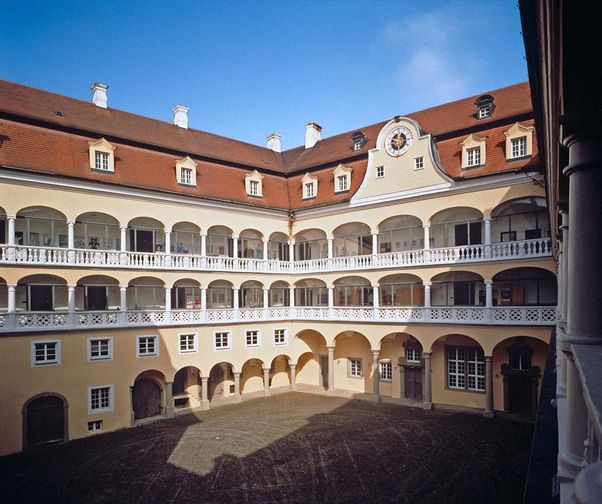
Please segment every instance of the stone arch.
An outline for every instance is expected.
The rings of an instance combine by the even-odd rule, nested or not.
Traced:
[[[484,243],[484,224],[483,220],[484,216],[482,211],[472,207],[452,207],[439,211],[431,216],[429,220],[430,224],[430,244],[431,248],[438,248],[480,244]]]
[[[212,366],[209,372],[208,389],[209,398],[211,401],[234,395],[234,378],[235,368],[230,362],[222,361]]]
[[[360,222],[352,222],[340,225],[333,230],[333,253],[334,257],[356,256],[361,255],[368,255],[372,253],[372,238],[370,225]]]
[[[201,406],[202,386],[201,378],[202,376],[201,370],[195,366],[186,366],[179,369],[174,376],[172,390],[174,405],[174,409],[197,408]]]
[[[258,393],[264,391],[264,385],[263,370],[265,366],[264,361],[258,358],[253,358],[246,360],[241,369],[241,394]]]
[[[170,252],[177,254],[188,254],[201,255],[201,245],[200,228],[197,224],[187,221],[179,221],[172,226],[171,231],[171,237]]]
[[[359,332],[350,330],[341,332],[335,336],[334,363],[334,382],[335,388],[340,388],[353,391],[357,393],[371,393],[373,389],[372,360],[373,362],[372,346],[368,337]]]
[[[121,250],[121,237],[120,224],[117,218],[109,214],[93,211],[89,211],[81,214],[76,217],[74,227],[74,247],[80,249]]]
[[[423,223],[421,219],[415,216],[409,215],[397,215],[386,218],[378,224],[378,237],[379,253],[388,253],[393,252],[424,249],[424,234]]]
[[[69,405],[67,399],[61,394],[54,392],[45,392],[36,395],[28,399],[24,404],[22,408],[22,449],[41,444],[56,442],[65,442],[69,440],[69,430],[68,413]]]
[[[291,359],[289,355],[285,354],[279,354],[272,359],[270,365],[270,388],[275,388],[290,387],[291,383],[290,368]]]
[[[154,417],[165,414],[166,405],[165,388],[166,381],[165,376],[161,371],[154,369],[141,372],[137,375],[132,386],[132,406],[134,421]]]

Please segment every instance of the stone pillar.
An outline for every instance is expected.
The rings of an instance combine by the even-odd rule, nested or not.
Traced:
[[[74,252],[75,244],[74,229],[75,221],[67,221],[68,241],[67,249],[68,247],[67,258],[69,263],[72,264],[75,262],[75,250]]]
[[[432,408],[432,398],[431,375],[431,360],[432,352],[423,352],[424,364],[424,392],[423,405],[424,409],[431,410]]]
[[[15,228],[16,216],[10,215],[11,216],[7,216],[8,228],[7,244],[10,245],[15,245]]]
[[[492,321],[493,317],[493,280],[485,280],[484,282],[486,291],[485,318],[486,321]]]
[[[166,382],[166,401],[165,416],[168,418],[174,418],[174,411],[173,388],[173,382]]]
[[[165,290],[165,303],[166,321],[170,323],[171,317],[171,312],[172,308],[171,303],[171,287],[166,287]]]
[[[205,410],[209,409],[210,403],[209,404],[208,389],[208,377],[201,377],[201,410]]]
[[[491,219],[492,218],[488,217],[484,219],[485,235],[485,241],[484,254],[485,258],[490,258],[491,256]]]
[[[327,248],[328,246],[327,253],[327,257],[328,259],[332,259],[334,256],[334,250],[333,252],[334,246],[334,238],[331,236],[327,238]]]
[[[68,285],[68,309],[69,313],[75,313],[75,292],[76,286],[74,285]]]
[[[7,284],[8,290],[7,309],[7,313],[15,313],[16,311],[16,285],[14,284]]]
[[[296,379],[296,364],[291,364],[289,365],[290,369],[290,380],[291,388],[292,392],[297,390]]]
[[[124,313],[127,309],[127,286],[120,286],[120,310]]]
[[[203,258],[207,256],[207,234],[202,232],[201,233],[200,235],[201,239],[201,243],[200,254]]]
[[[295,242],[294,240],[290,240],[288,243],[289,249],[289,262],[291,262],[291,264],[294,260],[294,250]]]
[[[263,290],[263,307],[267,313],[267,311],[269,306],[269,292],[270,292],[269,288],[264,287]]]
[[[205,311],[207,308],[207,288],[203,287],[201,289],[201,310]]]
[[[424,320],[426,321],[430,321],[431,315],[431,290],[432,282],[423,282],[424,288],[424,309],[425,307]]]
[[[233,308],[235,312],[234,315],[234,320],[238,320],[239,318],[239,289],[237,288],[233,288]]]
[[[482,415],[488,418],[493,418],[494,414],[493,403],[493,374],[492,357],[488,356],[485,356],[485,386],[486,400],[485,409]]]
[[[235,372],[233,373],[234,377],[234,382],[235,386],[234,397],[235,402],[239,403],[242,400],[240,388],[240,377],[241,373],[239,372]]]
[[[567,317],[568,279],[567,271],[568,261],[569,218],[567,208],[563,206],[559,211],[561,222],[560,228],[561,236],[558,241],[558,281],[557,338],[556,342],[557,358],[557,398],[566,398],[567,367],[566,362],[567,358],[565,352],[569,350],[569,345],[565,342],[566,324]]]
[[[135,414],[133,409],[134,397],[134,386],[130,386],[130,422],[131,426],[134,426],[135,422]]]
[[[379,290],[380,284],[376,283],[372,285],[373,289],[373,316],[374,320],[378,320],[378,312],[380,304],[379,303],[380,299],[379,298]]]
[[[292,286],[290,287],[289,288],[289,298],[290,316],[292,317],[296,315],[295,302],[295,291],[293,286]]]
[[[424,262],[429,262],[430,260],[430,226],[429,224],[425,224],[423,225],[424,237]]]
[[[119,261],[121,266],[128,266],[127,245],[127,226],[120,226],[120,250]]]
[[[268,258],[268,249],[269,239],[267,238],[263,238],[263,248],[262,252],[263,256],[262,258],[263,260],[267,260]]]
[[[329,319],[332,319],[334,316],[334,285],[331,284],[327,286],[328,292],[328,303],[329,315]]]
[[[238,258],[239,257],[238,242],[238,237],[233,235],[232,237],[233,245],[233,256],[234,258]]]
[[[165,230],[164,235],[164,240],[165,244],[164,245],[164,250],[165,254],[170,254],[171,252],[171,230]]]
[[[371,232],[372,238],[372,255],[377,255],[378,253],[378,239],[379,233],[378,235],[378,230]]]
[[[263,369],[264,387],[264,395],[266,396],[270,396],[270,391],[269,378],[270,368],[265,368]]]
[[[373,392],[373,396],[380,396],[380,380],[379,357],[379,350],[372,350],[373,359],[372,362],[372,370]]]
[[[327,346],[328,354],[328,391],[327,391],[329,395],[333,395],[335,390],[334,381],[334,352],[335,346]]]

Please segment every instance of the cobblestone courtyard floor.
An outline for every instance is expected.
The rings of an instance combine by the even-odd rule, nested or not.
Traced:
[[[530,425],[498,419],[490,420],[473,415],[426,411],[401,406],[298,393],[288,393],[274,397],[257,399],[89,438],[0,459],[0,499],[4,502],[142,503],[209,502],[216,503],[305,502],[512,503],[520,502],[527,467],[532,431]]]

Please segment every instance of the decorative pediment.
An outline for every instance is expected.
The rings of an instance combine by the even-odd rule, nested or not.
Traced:
[[[476,168],[485,165],[487,149],[486,148],[486,141],[487,137],[472,133],[459,144],[462,146],[462,169]]]
[[[104,138],[98,140],[89,142],[89,163],[91,169],[106,172],[114,172],[114,152],[116,147],[110,143]]]
[[[302,183],[303,199],[313,198],[317,196],[318,190],[318,177],[314,176],[313,177],[308,171],[301,180]]]
[[[262,197],[262,181],[264,176],[256,170],[254,170],[245,176],[245,187],[247,195],[255,197]]]
[[[351,176],[353,169],[343,164],[339,164],[333,171],[335,193],[345,192],[350,190],[351,184]]]
[[[504,132],[506,139],[506,159],[508,160],[525,158],[532,155],[533,133],[536,129],[532,126],[526,125],[519,122],[516,122],[511,128]]]
[[[197,185],[196,177],[197,171],[197,163],[188,156],[187,156],[176,163],[176,179],[179,184],[193,186]]]

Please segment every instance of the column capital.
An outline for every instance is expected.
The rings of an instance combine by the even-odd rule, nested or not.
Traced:
[[[423,351],[422,354],[423,358],[428,359],[430,359],[432,355],[432,351]]]
[[[122,292],[127,291],[128,286],[119,286],[120,291]]]
[[[7,284],[7,286],[8,290],[12,290],[16,289],[17,284]]]
[[[200,234],[201,237],[207,237],[207,231],[205,231],[201,230],[199,234]]]
[[[326,347],[329,352],[334,352],[335,348],[335,346],[333,345],[327,345],[327,347]]]
[[[489,280],[484,280],[484,284],[487,285],[491,285],[493,284],[493,280],[491,279],[487,279]]]
[[[422,228],[423,227],[425,229],[430,229],[430,224],[423,224]]]
[[[265,373],[269,373],[270,372],[270,368],[263,368],[263,372]]]
[[[268,243],[270,241],[269,238],[270,237],[262,237],[262,242],[264,243]]]
[[[432,286],[432,282],[428,281],[430,282],[423,282],[423,286],[425,287],[429,287]]]
[[[371,350],[373,357],[378,357],[380,353],[380,349],[373,349]]]
[[[66,221],[67,225],[67,226],[71,227],[74,226],[75,222],[75,220],[68,220]]]
[[[292,368],[296,368],[296,365],[298,364],[294,363],[289,363],[289,367]]]
[[[379,233],[378,228],[377,230],[373,230],[372,228],[371,233],[373,235],[378,235]]]
[[[241,287],[233,287],[233,292],[239,292],[240,288]]]
[[[164,228],[164,233],[167,234],[171,234],[172,232],[172,228],[166,228],[165,230]]]
[[[170,286],[166,286],[164,287],[166,291],[171,291],[172,289],[172,287]]]
[[[492,360],[492,356],[484,356],[485,361],[487,362],[487,361],[491,362]]]
[[[237,372],[233,371],[233,373],[232,373],[234,377],[239,377],[241,374],[241,372]]]
[[[287,242],[288,245],[294,245],[296,243],[294,237],[293,239],[289,239]]]
[[[263,287],[262,289],[264,292],[267,291],[269,292],[270,288],[268,287]]]
[[[375,288],[379,288],[380,286],[381,285],[377,282],[373,283],[372,282],[372,287]]]
[[[8,215],[6,216],[7,220],[12,221],[16,220],[16,215]]]
[[[327,287],[327,289],[333,289],[335,288],[334,284],[328,284]]]
[[[69,284],[67,285],[68,289],[69,290],[75,290],[76,286],[76,284]]]
[[[123,225],[125,224],[120,224],[119,226],[122,231],[126,230],[128,229],[128,225],[127,224]]]
[[[207,287],[204,287],[202,286],[200,287],[201,291],[205,291],[205,292],[207,291]]]
[[[207,383],[209,378],[209,377],[200,376],[201,381]]]

